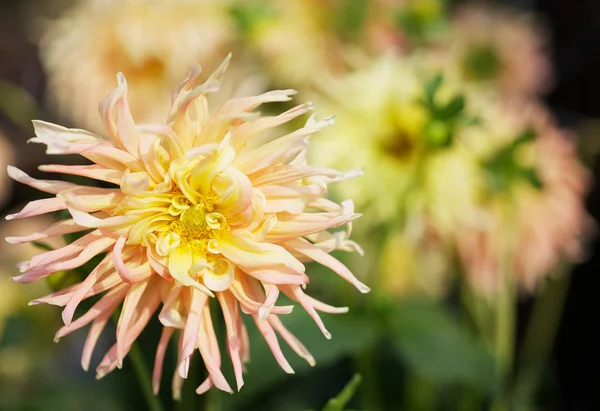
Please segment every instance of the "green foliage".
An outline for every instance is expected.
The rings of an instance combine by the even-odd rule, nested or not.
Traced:
[[[301,340],[315,358],[318,367],[323,367],[334,364],[343,358],[359,351],[373,342],[377,336],[372,322],[360,317],[347,315],[325,315],[323,319],[332,336],[332,340],[326,340],[312,320],[305,312],[298,310],[291,314],[281,318],[286,327]],[[263,393],[276,387],[283,381],[302,375],[311,369],[309,365],[294,353],[281,340],[281,346],[287,358],[295,371],[295,377],[287,376],[279,367],[261,335],[253,324],[248,324],[249,337],[252,350],[251,359],[244,377],[248,384],[236,395],[226,398],[226,409],[233,410],[241,409]]]
[[[478,80],[491,80],[498,76],[501,68],[501,63],[498,55],[498,51],[490,45],[485,44],[477,46],[468,51],[463,62],[463,69],[467,78]]]
[[[535,130],[527,129],[518,137],[514,140],[508,143],[487,159],[482,164],[484,169],[487,173],[487,180],[492,190],[496,192],[508,192],[514,183],[524,182],[537,189],[543,188],[543,184],[536,169],[532,167],[521,165],[518,158],[519,149],[525,145],[535,140],[536,136]]]
[[[424,91],[424,100],[421,102],[430,113],[430,120],[425,126],[423,133],[424,138],[427,144],[433,148],[442,148],[450,146],[453,142],[453,138],[456,128],[460,126],[468,126],[473,124],[473,120],[465,116],[465,109],[466,101],[464,95],[456,95],[446,102],[440,102],[439,93],[444,81],[443,75],[439,74],[433,77],[425,84]]]
[[[449,314],[447,308],[441,303],[425,299],[414,299],[397,305],[392,313],[392,320],[390,325],[394,346],[398,354],[412,371],[419,376],[438,384],[458,383],[473,387],[489,394],[493,392],[495,386],[494,359],[491,353],[480,343],[476,341],[470,330]]]
[[[355,374],[348,384],[344,388],[337,397],[330,399],[326,405],[323,409],[323,411],[344,411],[345,407],[354,395],[360,384],[362,379],[360,374]]]
[[[341,0],[340,8],[337,12],[337,24],[340,34],[345,37],[350,37],[358,35],[363,27],[368,12],[369,4],[369,0]]]
[[[50,246],[44,243],[36,241],[32,241],[31,244],[40,249],[44,251],[53,251],[54,249]]]
[[[397,26],[414,42],[426,43],[434,35],[442,31],[447,24],[445,11],[446,5],[444,0],[416,0],[410,1],[401,6],[395,17]]]
[[[253,2],[241,2],[233,7],[230,11],[231,15],[236,23],[240,32],[245,35],[249,35],[253,30],[254,27],[262,20],[273,17],[274,13],[273,6],[267,1],[257,1]]]

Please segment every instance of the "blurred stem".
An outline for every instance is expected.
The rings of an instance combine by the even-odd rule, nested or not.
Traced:
[[[435,387],[429,382],[414,375],[408,377],[405,386],[406,400],[405,409],[412,411],[427,411],[436,409],[436,400],[437,400]]]
[[[503,269],[503,285],[499,291],[497,306],[496,333],[495,351],[497,358],[497,370],[500,377],[505,379],[510,373],[512,368],[514,351],[514,346],[515,308],[515,292],[513,283],[511,278],[506,275],[508,270]],[[501,265],[509,265],[505,263]]]
[[[143,393],[148,405],[148,409],[152,411],[165,411],[158,397],[153,392],[149,371],[138,345],[135,341],[127,357],[131,362]]]
[[[145,362],[138,343],[134,342],[126,358],[132,363],[136,376],[148,405],[148,409],[151,411],[165,411],[160,400],[153,392],[152,383],[149,370]],[[112,318],[115,324],[118,324],[120,316],[120,310],[115,310],[112,314]]]
[[[510,409],[506,392],[507,383],[512,371],[514,352],[514,342],[516,307],[516,293],[513,268],[515,236],[513,230],[514,226],[510,206],[507,210],[507,232],[501,243],[501,258],[499,270],[499,285],[496,303],[495,341],[494,350],[496,361],[497,389],[497,397],[490,410],[495,411],[506,411]]]
[[[518,372],[516,380],[515,395],[517,404],[526,408],[531,403],[540,379],[546,367],[555,339],[569,287],[570,277],[564,271],[555,278],[548,279],[543,290],[536,297],[528,326],[526,332],[522,348],[519,354],[520,362],[523,366]],[[563,271],[565,267],[561,267]]]
[[[222,408],[221,396],[221,392],[215,388],[210,390],[204,395],[206,396],[205,401],[206,399],[205,406],[205,411],[220,411]]]
[[[378,367],[376,366],[377,356],[377,346],[378,340],[363,349],[358,355],[356,364],[357,372],[363,376],[363,383],[360,390],[360,400],[362,409],[369,410],[379,410],[383,409],[381,401],[380,385],[378,371]]]
[[[192,357],[188,373],[188,378],[184,380],[182,388],[181,400],[178,406],[178,411],[192,411],[205,408],[206,398],[208,394],[204,394],[203,396],[198,396],[195,391],[203,378],[204,374],[201,367],[198,367],[197,360],[199,359]]]

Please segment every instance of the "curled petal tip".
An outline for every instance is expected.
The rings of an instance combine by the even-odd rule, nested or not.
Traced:
[[[323,330],[323,335],[324,335],[326,339],[330,340],[332,338],[331,333],[327,330]]]
[[[6,216],[5,215],[5,219],[11,221],[9,220],[15,219],[13,218],[17,215],[15,214],[10,214]]]
[[[117,75],[117,81],[119,86],[124,85],[126,86],[126,80],[125,76],[122,72],[118,72]]]
[[[264,305],[260,307],[258,311],[259,318],[264,321],[266,321],[273,308],[273,306],[264,306]]]
[[[357,285],[356,283],[356,287],[361,293],[365,294],[370,292],[372,290],[368,286],[362,283],[358,283]]]
[[[8,165],[7,168],[7,173],[9,176],[10,177],[14,179],[19,175],[24,173],[17,168],[11,165]]]

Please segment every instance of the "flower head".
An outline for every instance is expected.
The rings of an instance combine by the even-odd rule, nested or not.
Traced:
[[[464,225],[457,236],[457,249],[469,280],[476,289],[487,294],[495,293],[502,287],[501,264],[506,264],[512,275],[512,280],[521,290],[532,291],[545,276],[549,275],[561,258],[572,261],[580,259],[584,251],[582,239],[591,234],[592,221],[584,208],[584,198],[589,185],[589,174],[578,159],[569,134],[559,128],[543,108],[531,102],[506,101],[484,98],[480,101],[482,122],[487,126],[470,129],[463,136],[481,161],[487,194],[480,198],[481,217]]]
[[[197,61],[202,61],[211,70],[217,67],[235,41],[235,26],[228,14],[226,1],[204,0],[199,1],[181,0],[160,1],[148,0],[84,0],[76,4],[57,19],[47,23],[41,34],[41,59],[48,74],[50,95],[60,115],[83,127],[99,132],[103,129],[96,110],[98,102],[113,89],[114,75],[118,70],[125,74],[132,88],[129,99],[130,109],[138,122],[163,121],[171,91],[183,75],[182,69]]]
[[[304,103],[276,116],[261,116],[252,110],[264,103],[289,101],[294,90],[275,90],[257,96],[230,100],[210,115],[206,97],[218,89],[229,58],[205,82],[198,85],[199,66],[192,66],[185,80],[175,89],[167,124],[135,124],[128,107],[126,77],[118,74],[118,88],[101,102],[100,113],[108,134],[106,139],[83,130],[71,129],[39,121],[34,122],[37,137],[31,141],[46,144],[48,154],[79,154],[96,164],[79,166],[47,165],[39,167],[44,171],[82,176],[109,183],[111,188],[81,186],[61,181],[37,180],[10,166],[10,177],[55,196],[29,203],[23,210],[6,218],[18,219],[65,209],[73,216],[29,236],[6,239],[13,244],[34,241],[81,231],[86,234],[65,247],[37,255],[19,267],[23,274],[13,279],[25,283],[35,281],[59,271],[77,268],[97,255],[107,253],[83,282],[34,301],[62,306],[65,325],[56,334],[57,339],[91,322],[81,364],[87,370],[95,343],[114,310],[122,306],[116,333],[116,342],[96,369],[100,378],[118,366],[161,303],[159,318],[164,328],[157,350],[154,376],[157,391],[166,347],[175,330],[180,330],[178,369],[174,379],[175,396],[188,372],[191,354],[198,348],[210,375],[197,391],[202,393],[213,385],[228,392],[232,390],[220,370],[221,357],[212,324],[209,301],[215,297],[222,309],[227,331],[227,347],[234,367],[238,390],[242,385],[242,363],[248,359],[248,340],[240,312],[251,315],[283,370],[292,372],[279,347],[276,332],[309,364],[315,361],[305,348],[283,325],[279,316],[290,313],[292,306],[276,306],[280,292],[302,305],[314,319],[326,337],[330,337],[316,310],[338,314],[348,309],[328,306],[303,293],[309,281],[303,261],[316,261],[330,268],[365,293],[369,290],[343,265],[328,253],[335,249],[359,249],[348,237],[351,221],[358,217],[350,200],[337,204],[325,198],[327,185],[355,175],[306,164],[305,156],[309,135],[331,124],[331,119],[317,121],[311,116],[304,127],[252,150],[247,143],[260,134],[309,112],[313,105]],[[75,309],[84,298],[104,294],[87,313],[74,320]],[[326,230],[347,225],[348,230],[330,233]]]
[[[248,34],[248,47],[253,50],[275,83],[295,84],[300,87],[314,86],[316,72],[340,72],[345,65],[340,54],[341,44],[334,31],[332,22],[336,17],[335,3],[318,0],[290,0],[282,2],[269,0],[255,3],[239,2],[246,7],[260,7],[260,13],[256,13]]]
[[[417,191],[431,197],[430,187],[440,187],[443,191],[435,200],[441,200],[438,205],[457,217],[463,214],[463,206],[471,194],[471,171],[467,162],[460,161],[468,155],[462,147],[448,147],[441,150],[429,150],[429,130],[439,122],[434,119],[431,111],[424,104],[426,84],[436,73],[430,55],[415,53],[410,56],[389,54],[382,57],[373,64],[342,77],[330,80],[319,104],[336,113],[337,122],[336,127],[325,131],[316,138],[311,150],[312,159],[318,164],[336,168],[358,167],[366,169],[364,178],[348,181],[336,188],[342,195],[356,198],[358,208],[367,208],[371,211],[362,224],[363,228],[393,221],[402,213],[403,204],[407,202],[431,204],[426,201],[408,198],[407,194],[417,175],[433,181],[425,187],[417,187]],[[438,92],[440,101],[448,100],[456,93],[457,87],[450,77],[446,77]],[[431,175],[433,170],[439,167],[445,168],[445,172]],[[435,167],[423,167],[427,160],[436,163]],[[462,181],[461,185],[450,184],[457,178]]]
[[[549,61],[545,34],[538,23],[530,16],[502,9],[496,9],[480,5],[459,7],[453,21],[451,35],[446,37],[450,40],[450,56],[466,80],[476,83],[494,83],[506,93],[511,95],[532,96],[546,92],[551,84],[552,71]]]

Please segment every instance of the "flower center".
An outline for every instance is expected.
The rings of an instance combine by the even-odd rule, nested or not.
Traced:
[[[173,222],[171,226],[171,230],[179,235],[182,239],[191,240],[200,240],[209,238],[211,229],[207,221],[207,217],[216,213],[212,213],[206,214],[204,208],[200,205],[196,205],[182,212],[179,219]]]

